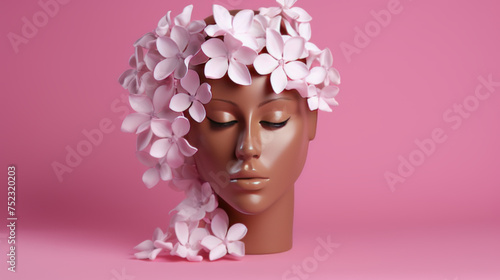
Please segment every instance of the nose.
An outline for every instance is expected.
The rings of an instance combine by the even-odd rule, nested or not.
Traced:
[[[247,124],[246,126],[242,128],[239,134],[235,152],[237,158],[243,160],[247,160],[253,158],[259,158],[261,154],[262,147],[261,146],[261,136],[259,132],[259,128],[254,126],[253,128],[251,124]]]

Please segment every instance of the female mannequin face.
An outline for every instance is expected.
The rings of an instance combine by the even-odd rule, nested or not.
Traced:
[[[191,129],[186,139],[199,150],[194,157],[201,179],[209,182],[219,197],[239,212],[247,214],[258,214],[269,208],[287,192],[293,190],[294,183],[300,174],[306,158],[309,141],[313,139],[315,134],[317,111],[312,112],[308,109],[306,100],[295,91],[285,91],[280,94],[275,94],[270,85],[269,76],[252,75],[253,83],[249,86],[240,86],[233,83],[227,76],[217,80],[206,80],[212,87],[212,100],[205,105],[207,116],[200,124],[190,119]]]

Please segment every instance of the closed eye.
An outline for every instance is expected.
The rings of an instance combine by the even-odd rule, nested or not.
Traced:
[[[226,128],[230,127],[238,122],[235,120],[227,122],[217,122],[207,117],[207,118],[210,122],[211,127],[214,128]]]
[[[275,123],[277,122],[260,121],[260,124],[265,127],[272,129],[278,129],[284,127],[286,125],[290,118],[288,118],[288,119],[282,122]]]

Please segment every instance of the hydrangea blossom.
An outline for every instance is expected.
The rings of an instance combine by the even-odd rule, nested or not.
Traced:
[[[226,212],[218,206],[217,197],[210,185],[199,176],[193,157],[197,150],[184,138],[190,129],[189,117],[201,123],[207,115],[204,107],[213,97],[208,83],[200,84],[200,77],[191,67],[204,64],[205,78],[219,79],[226,75],[235,83],[241,85],[250,85],[252,81],[249,67],[253,66],[260,75],[270,75],[271,85],[276,94],[286,90],[296,90],[305,98],[311,110],[331,111],[331,107],[338,104],[335,99],[340,81],[338,71],[333,67],[333,58],[330,49],[321,49],[309,41],[311,37],[311,17],[304,9],[294,6],[297,0],[276,0],[278,7],[260,8],[258,15],[251,10],[242,10],[231,14],[226,8],[214,4],[213,11],[215,24],[207,26],[203,20],[191,20],[193,5],[186,6],[172,21],[170,11],[160,19],[155,29],[145,34],[134,43],[134,52],[129,61],[130,68],[119,77],[119,83],[130,92],[129,103],[134,111],[123,120],[122,131],[137,134],[136,155],[140,162],[148,167],[141,178],[148,189],[163,181],[169,181],[172,188],[185,193],[186,197],[175,207],[166,232],[155,229],[152,240],[143,241],[135,247],[137,258],[154,260],[162,251],[192,261],[201,261],[205,255],[210,261],[221,258],[228,254],[239,258],[245,254],[245,247],[242,241],[248,229],[242,224],[230,224]]]

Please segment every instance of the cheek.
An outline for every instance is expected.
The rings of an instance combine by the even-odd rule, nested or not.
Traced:
[[[271,135],[265,135],[263,138],[263,149],[261,159],[262,164],[270,171],[273,176],[287,178],[294,182],[302,169],[307,152],[308,143],[302,122],[294,122],[279,130],[266,132]]]
[[[195,153],[194,157],[201,179],[213,183],[214,178],[222,178],[227,177],[227,165],[233,160],[235,140],[235,135],[228,132],[214,132],[200,124],[199,126],[193,127],[189,134],[190,143],[194,145],[199,150]]]

